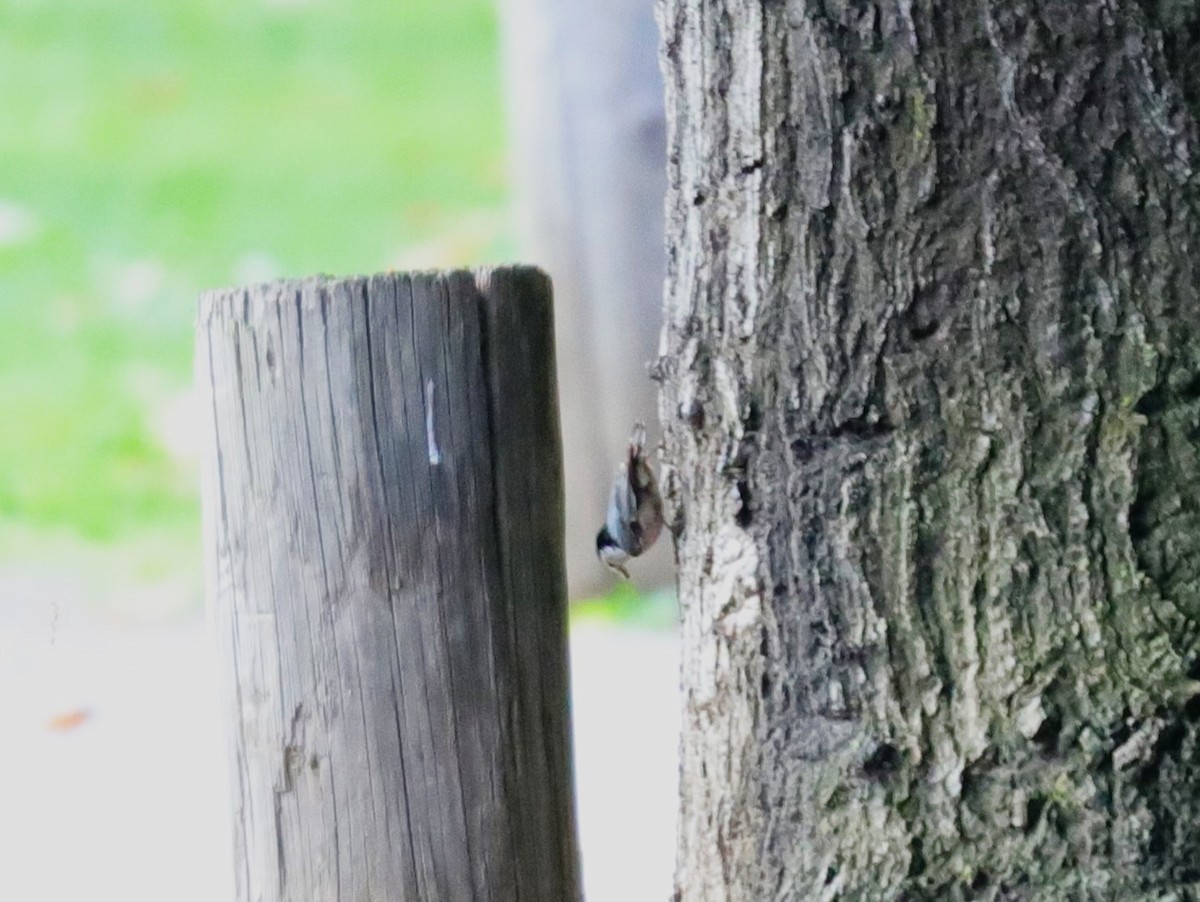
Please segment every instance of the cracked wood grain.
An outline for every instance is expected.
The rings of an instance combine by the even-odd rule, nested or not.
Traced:
[[[558,900],[579,898],[570,762],[561,475],[549,279],[534,269],[516,267],[477,271],[282,282],[206,293],[200,301],[196,363],[208,437],[203,462],[204,530],[209,604],[220,648],[232,755],[238,899],[245,900]]]

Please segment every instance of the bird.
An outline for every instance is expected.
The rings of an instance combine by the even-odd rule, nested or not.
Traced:
[[[632,558],[642,554],[652,546],[660,534],[663,524],[663,506],[656,479],[645,455],[646,430],[644,424],[636,423],[631,432],[627,457],[618,467],[614,477],[604,525],[600,529],[596,537],[596,553],[601,562],[628,579],[630,575],[625,565]]]

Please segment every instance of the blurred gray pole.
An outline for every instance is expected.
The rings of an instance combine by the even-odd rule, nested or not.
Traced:
[[[238,897],[242,900],[571,900],[579,897],[570,764],[561,480],[549,280],[536,269],[510,269],[279,283],[208,293],[200,301],[196,370],[210,432],[202,463],[208,599],[221,649],[232,747]]]
[[[502,0],[511,156],[523,252],[548,270],[554,279],[567,498],[567,563],[571,596],[605,590],[614,578],[594,557],[594,536],[603,519],[607,490],[634,420],[649,424],[652,442],[657,436],[657,392],[646,367],[657,355],[664,275],[663,208],[666,185],[665,114],[652,0]],[[674,573],[668,540],[633,568],[635,581],[644,588],[667,583]]]

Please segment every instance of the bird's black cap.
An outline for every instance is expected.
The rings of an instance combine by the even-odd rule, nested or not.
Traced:
[[[606,526],[602,526],[596,536],[596,547],[597,555],[603,548],[613,547],[617,544],[609,532]]]

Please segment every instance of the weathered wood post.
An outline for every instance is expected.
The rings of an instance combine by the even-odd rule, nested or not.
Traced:
[[[579,897],[569,740],[561,475],[549,279],[531,267],[279,283],[206,293],[200,301],[196,369],[210,431],[202,472],[209,603],[223,656],[232,751],[238,896],[242,900],[571,900]]]

